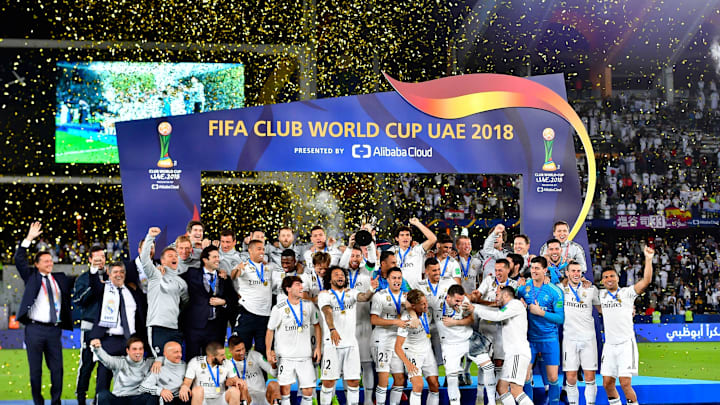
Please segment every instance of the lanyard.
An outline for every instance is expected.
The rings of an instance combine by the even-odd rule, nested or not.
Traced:
[[[621,300],[617,298],[617,296],[613,294],[608,290],[607,289],[608,294],[614,299],[619,302],[621,302]],[[617,295],[617,292],[616,293]]]
[[[579,286],[578,284],[578,290],[573,289],[573,288],[570,282],[568,280],[568,285],[570,289],[573,293],[578,303],[582,303],[582,301],[579,296],[577,292],[579,289],[580,284]]]
[[[439,288],[439,282],[441,281],[438,281],[437,286],[433,289],[431,281],[428,278],[428,284],[430,288],[433,295],[433,296],[437,296],[437,292]]]
[[[246,373],[247,358],[244,358],[243,361],[243,368],[242,379],[245,379]],[[239,377],[240,374],[238,370],[237,366],[234,359],[231,359],[232,362],[236,373]]]
[[[446,303],[447,302],[443,301],[442,316],[445,316],[446,312],[445,310],[446,308]],[[453,307],[453,313],[449,316],[453,318],[456,313],[455,309]]]
[[[404,254],[401,251],[399,247],[398,248],[398,253],[400,257],[400,266],[398,267],[402,268],[404,266],[405,260],[407,255],[411,249],[411,247],[408,247]]]
[[[394,304],[398,315],[400,315],[401,311],[401,309],[402,291],[401,290],[399,294],[397,300],[390,290],[389,286],[387,290],[392,299]]]
[[[211,290],[211,294],[215,292],[215,288],[217,281],[217,279],[216,274],[212,273],[205,273],[209,275],[210,279],[209,281],[208,279],[208,283]]]
[[[53,295],[55,308],[54,309],[59,318],[60,311],[59,294],[59,287],[54,279],[50,273],[46,277]],[[49,294],[46,286],[44,280],[41,280],[41,285],[45,294],[48,299],[49,303]]]
[[[446,257],[445,262],[442,273],[441,272],[441,277],[444,277],[446,270],[447,266],[449,262],[450,256]]]
[[[303,311],[302,298],[300,301],[300,316],[299,320],[298,318],[294,310],[294,309],[290,303],[289,300],[286,300],[288,305],[289,306],[296,321],[298,327],[301,328],[303,324],[303,315],[304,317]]]
[[[423,313],[422,317],[420,319],[422,325],[426,333],[426,334],[430,334],[429,323],[426,313]]]
[[[495,282],[497,286],[499,286],[502,284],[496,279],[498,278],[495,278]],[[509,278],[508,278],[505,283],[505,286],[508,286],[509,284]]]
[[[257,276],[260,280],[261,282],[265,283],[264,274],[264,263],[261,263],[261,267],[259,271],[257,267],[252,260],[249,260],[249,262],[255,270]]]
[[[213,375],[212,368],[209,362],[206,360],[210,374],[216,387],[219,389],[220,385],[219,376],[219,366],[216,366],[216,374],[218,375]]]
[[[321,291],[323,290],[322,279],[317,273],[315,274],[316,278],[319,288],[320,292]]]
[[[360,270],[358,269],[355,274],[355,277],[352,276],[352,271],[349,272],[349,285],[351,289],[355,288],[355,287],[359,273]]]
[[[465,268],[463,268],[461,260],[460,262],[461,270],[464,278],[467,278],[469,274],[469,273],[471,257],[469,254]]]
[[[344,313],[345,309],[344,302],[345,295],[345,291],[343,289],[342,296],[343,297],[339,297],[334,290],[335,289],[330,289],[331,293],[332,292],[336,299],[340,307],[342,312]]]
[[[537,300],[537,296],[539,292],[535,292],[535,288],[531,281],[530,286],[530,292],[532,303],[533,303]],[[541,290],[543,288],[541,287],[537,290]]]

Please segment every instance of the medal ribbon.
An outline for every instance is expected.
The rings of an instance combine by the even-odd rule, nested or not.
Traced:
[[[218,388],[220,387],[219,376],[219,366],[216,366],[216,374],[218,375],[213,375],[212,368],[209,362],[206,360],[210,374],[216,387]]]
[[[421,318],[420,319],[422,325],[426,333],[426,334],[430,334],[429,323],[426,313],[423,313]]]
[[[433,289],[431,281],[428,278],[428,284],[430,288],[433,295],[433,296],[437,296],[437,292],[439,288],[439,282],[438,280],[437,286]]]
[[[343,297],[339,297],[334,290],[335,289],[330,289],[330,290],[333,294],[335,297],[340,307],[343,312],[345,310],[344,301],[345,296],[345,292],[343,289],[342,296]]]
[[[290,308],[295,319],[298,327],[302,327],[303,323],[303,318],[304,316],[303,311],[302,298],[299,303],[300,307],[300,316],[299,320],[298,317],[292,306],[289,301],[290,300],[286,300],[287,303]]]
[[[257,267],[252,260],[249,260],[249,262],[255,270],[257,276],[260,280],[261,282],[265,283],[264,274],[264,263],[261,264],[261,267],[259,271]]]
[[[450,256],[446,257],[445,262],[442,273],[441,272],[441,277],[444,277],[446,270],[447,266],[449,262]]]
[[[349,276],[349,285],[351,289],[355,288],[355,287],[359,273],[359,269],[358,269],[355,274],[355,276],[353,279],[352,272],[351,270]]]
[[[398,248],[398,253],[400,257],[400,266],[398,267],[402,268],[404,265],[405,259],[407,255],[411,249],[411,247],[408,247],[404,254],[400,251],[400,248]]]
[[[397,300],[390,290],[389,286],[387,290],[392,299],[394,304],[396,308],[397,314],[400,315],[401,313],[401,305],[402,291],[400,291],[398,298]]]
[[[613,294],[608,290],[607,289],[608,294],[614,299],[619,302],[620,302],[617,297],[617,296]],[[616,293],[617,295],[617,292]]]
[[[246,379],[246,374],[247,358],[244,358],[243,361],[243,369],[242,378],[243,380]],[[239,376],[240,374],[237,367],[236,363],[234,359],[231,359],[232,362],[237,375]]]
[[[571,290],[573,293],[575,297],[577,302],[580,303],[581,301],[581,300],[577,292],[577,290],[573,289],[573,288],[570,282],[568,282],[568,285]],[[578,285],[578,289],[579,291],[579,286],[581,285]]]
[[[58,320],[60,315],[59,300],[59,287],[54,279],[51,274],[47,274],[47,280],[49,281],[51,290],[54,298],[55,307],[54,309],[56,313]],[[41,281],[41,285],[46,296],[49,297],[49,294],[46,286],[45,282]],[[48,303],[49,299],[48,297]]]
[[[462,263],[463,262],[460,262],[461,270],[464,278],[467,278],[469,274],[471,256],[468,256],[467,263],[465,268],[463,268]]]
[[[444,300],[443,305],[442,312],[442,316],[445,316],[446,314],[446,303]],[[455,309],[453,307],[453,313],[449,316],[452,317],[456,314],[456,313]]]

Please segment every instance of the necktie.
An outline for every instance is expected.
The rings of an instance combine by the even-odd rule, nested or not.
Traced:
[[[123,294],[123,287],[118,288],[120,299],[119,297],[120,305],[120,323],[123,329],[124,338],[127,340],[130,336],[130,330],[127,319],[126,312],[126,308],[124,299]]]
[[[210,273],[209,275],[210,279],[209,284],[209,293],[211,297],[215,295],[215,274]],[[215,306],[211,306],[211,313],[208,319],[210,320],[214,320],[216,316],[215,310]]]
[[[55,324],[58,322],[57,317],[55,301],[54,296],[54,291],[51,283],[48,276],[43,276],[44,282],[46,286],[46,291],[48,298],[50,310],[50,323]]]

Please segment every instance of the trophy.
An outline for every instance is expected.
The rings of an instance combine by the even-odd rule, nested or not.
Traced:
[[[169,148],[170,136],[172,131],[172,127],[170,123],[165,120],[158,125],[157,130],[160,139],[161,155],[158,161],[157,166],[161,168],[171,168],[175,165],[173,161],[169,155]]]
[[[553,144],[555,136],[554,130],[551,128],[545,128],[543,131],[542,136],[544,140],[545,158],[545,162],[542,167],[542,171],[555,171],[560,168],[553,162],[552,158],[552,154]]]
[[[373,241],[373,237],[371,233],[375,226],[377,222],[377,218],[374,216],[368,218],[364,213],[361,217],[361,225],[359,230],[355,234],[355,243],[359,246],[368,246]]]

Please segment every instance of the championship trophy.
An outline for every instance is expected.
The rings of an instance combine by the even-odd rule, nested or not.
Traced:
[[[542,171],[555,171],[559,168],[552,159],[552,154],[553,144],[555,136],[554,130],[551,128],[545,128],[543,131],[542,136],[544,140],[545,158],[545,162],[542,167]]]
[[[355,237],[355,243],[359,246],[368,246],[373,241],[372,230],[374,229],[378,219],[374,216],[368,218],[364,213],[361,217],[361,225],[360,229],[356,232]]]
[[[157,130],[160,139],[161,155],[158,161],[157,166],[161,168],[171,168],[175,165],[173,161],[169,155],[169,148],[170,136],[172,131],[172,127],[170,123],[165,120],[158,125]]]

